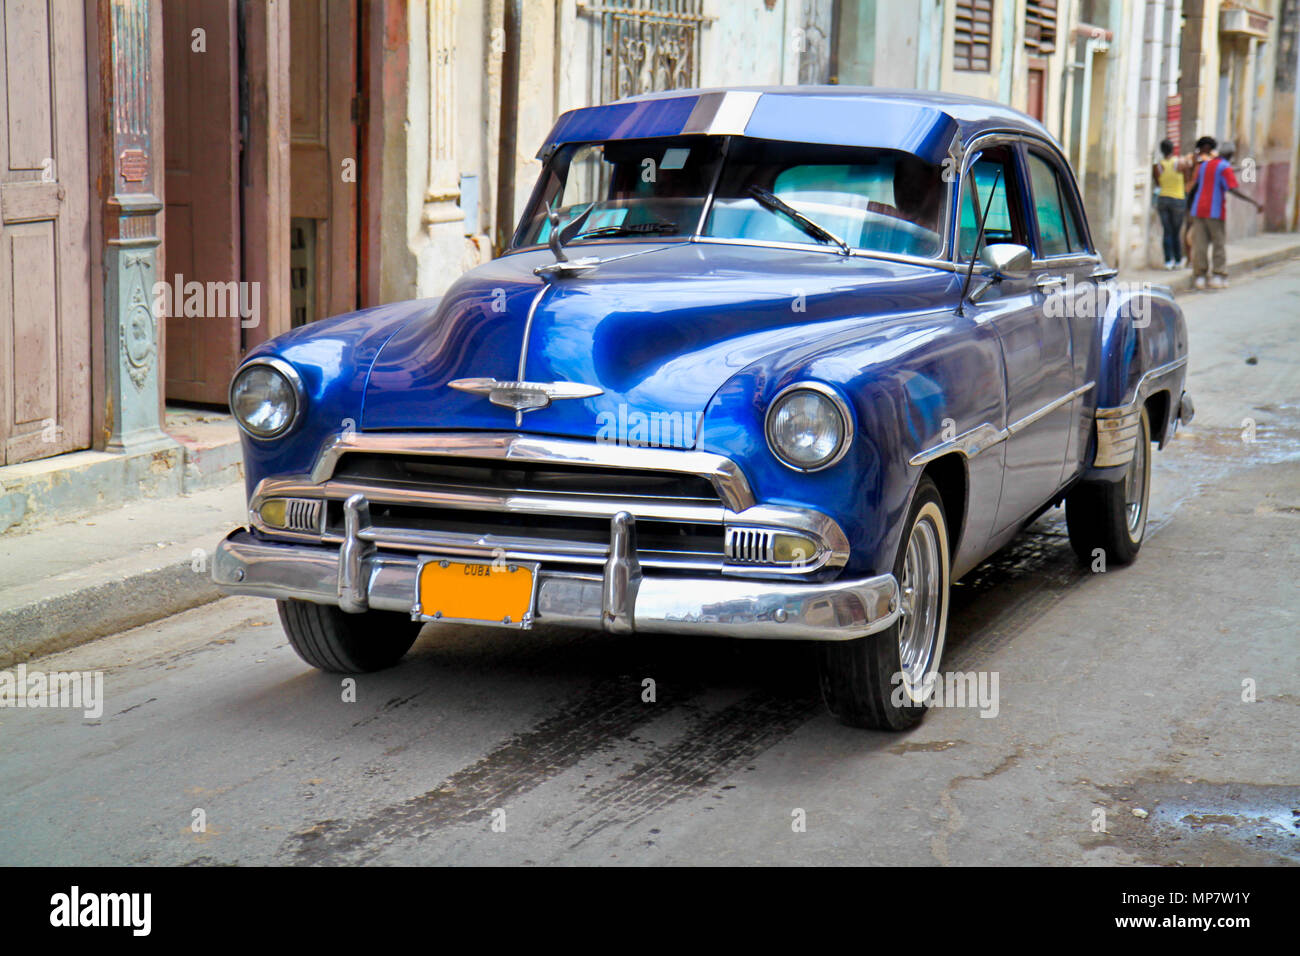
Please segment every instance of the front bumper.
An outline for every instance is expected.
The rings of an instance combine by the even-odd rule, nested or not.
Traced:
[[[539,568],[534,612],[524,626],[541,623],[601,629],[618,633],[648,632],[794,640],[838,641],[859,638],[888,628],[898,617],[898,588],[893,574],[823,583],[643,574],[635,559],[635,522],[623,512],[612,520],[610,555],[601,574]],[[241,529],[231,532],[218,546],[213,563],[213,580],[225,593],[311,601],[357,612],[372,609],[409,613],[416,619],[416,585],[420,556],[353,547],[353,536],[341,548],[269,542]]]

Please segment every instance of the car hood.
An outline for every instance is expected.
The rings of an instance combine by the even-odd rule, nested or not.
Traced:
[[[433,313],[415,316],[383,345],[372,366],[364,397],[362,427],[368,430],[461,429],[521,430],[550,435],[693,448],[700,418],[714,393],[735,373],[757,361],[806,344],[810,337],[850,332],[867,320],[925,308],[953,275],[922,266],[858,257],[850,259],[822,252],[710,243],[668,244],[625,243],[585,246],[573,256],[597,253],[606,261],[588,272],[544,282],[532,270],[555,260],[547,251],[524,251],[490,262],[459,278]],[[462,378],[582,383],[602,389],[595,397],[555,400],[549,407],[521,413],[491,404],[487,396],[456,390],[449,383]]]

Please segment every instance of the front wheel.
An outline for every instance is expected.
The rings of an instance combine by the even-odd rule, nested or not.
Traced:
[[[1090,566],[1102,552],[1106,561],[1118,565],[1127,565],[1135,559],[1144,539],[1150,486],[1151,447],[1149,419],[1145,407],[1141,412],[1135,449],[1123,478],[1114,482],[1083,482],[1066,497],[1066,514],[1070,543],[1080,561]]]
[[[821,644],[818,649],[821,692],[830,712],[848,726],[899,731],[915,726],[926,714],[926,701],[940,665],[945,640],[950,588],[949,540],[942,500],[931,478],[924,477],[917,488],[893,571],[899,584],[900,616],[891,627],[875,635],[844,642]]]
[[[399,613],[383,611],[370,611],[358,614],[346,613],[337,607],[292,599],[276,601],[280,618],[291,645],[303,661],[320,670],[337,673],[362,673],[384,669],[397,663],[416,640],[422,625]]]

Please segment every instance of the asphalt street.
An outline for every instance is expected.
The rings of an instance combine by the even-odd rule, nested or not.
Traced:
[[[936,708],[916,731],[901,735],[849,730],[822,712],[808,646],[430,625],[400,667],[357,678],[353,703],[338,676],[312,671],[290,650],[270,601],[232,598],[26,665],[44,671],[103,671],[106,703],[98,719],[68,709],[0,709],[0,864],[1059,864],[1300,864],[1300,600],[1296,585],[1300,520],[1300,263],[1292,262],[1237,280],[1229,291],[1181,296],[1191,332],[1190,389],[1198,419],[1155,459],[1149,537],[1135,566],[1096,573],[1075,563],[1057,509],[956,587],[944,670],[997,674],[997,707]],[[648,678],[657,699],[642,700]]]

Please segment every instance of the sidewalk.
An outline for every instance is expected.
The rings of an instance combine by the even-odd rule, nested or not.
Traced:
[[[241,453],[236,426],[228,414],[169,407],[165,424],[173,446],[142,456],[85,451],[0,468],[0,667],[159,619],[220,597],[209,576],[210,554],[226,531],[245,522]]]
[[[1256,269],[1295,257],[1300,255],[1300,233],[1262,233],[1255,236],[1233,241],[1227,244],[1227,261],[1230,280],[1244,275]],[[1170,271],[1160,269],[1124,270],[1119,278],[1132,282],[1148,282],[1154,285],[1165,285],[1171,287],[1175,293],[1193,292],[1193,275],[1190,265],[1186,268]],[[1212,295],[1216,290],[1194,293],[1201,295]]]
[[[0,541],[8,534],[28,532],[46,526],[106,511],[145,498],[169,498],[242,481],[242,456],[237,427],[228,413],[168,407],[164,428],[171,441],[166,447],[127,455],[90,450],[78,451],[29,462],[0,466]]]
[[[245,522],[243,482],[167,499],[138,501],[115,510],[26,533],[0,534],[0,668],[153,621],[217,599],[220,595],[210,579],[210,559],[215,546],[230,529]]]

